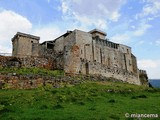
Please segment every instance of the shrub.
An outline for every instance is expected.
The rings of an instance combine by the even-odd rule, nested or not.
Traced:
[[[5,106],[0,104],[0,111],[4,109],[5,107]]]
[[[63,109],[64,108],[61,104],[57,104],[53,106],[53,109]]]
[[[117,102],[113,99],[111,99],[107,102],[112,103],[114,103]]]
[[[47,105],[43,105],[39,108],[43,110],[44,109],[48,109],[48,106]]]

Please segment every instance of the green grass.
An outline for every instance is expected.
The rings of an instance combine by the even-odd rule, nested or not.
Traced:
[[[50,88],[40,88],[33,90],[0,90],[0,120],[123,120],[125,119],[132,120],[132,118],[125,118],[125,113],[154,114],[160,114],[160,90],[140,86],[132,85],[124,83],[100,82],[86,82],[86,83],[74,86],[67,87],[61,88],[55,89],[57,88],[48,89]]]
[[[9,73],[15,73],[19,75],[26,75],[31,74],[29,75],[33,74],[31,75],[36,75],[51,76],[60,76],[64,75],[64,71],[62,70],[49,70],[42,68],[33,67],[27,68],[18,68],[12,67],[14,68],[8,67],[3,67],[5,68],[1,67],[0,68],[0,73],[6,74]]]

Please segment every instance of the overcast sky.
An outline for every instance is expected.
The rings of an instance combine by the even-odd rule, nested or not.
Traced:
[[[160,0],[0,0],[0,53],[11,53],[12,47],[11,39],[16,33],[18,31],[40,36],[41,38],[40,42],[47,40],[52,40],[62,34],[69,30],[79,29],[85,31],[89,31],[95,28],[102,30],[106,32],[108,37],[111,41],[121,43],[132,47],[133,54],[137,57],[138,65],[139,69],[146,69],[148,74],[149,78],[160,78]]]

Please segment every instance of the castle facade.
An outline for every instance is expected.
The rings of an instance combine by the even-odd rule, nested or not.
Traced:
[[[107,34],[105,32],[95,29],[89,32],[85,32],[80,30],[68,31],[64,34],[54,40],[46,41],[40,44],[39,42],[40,38],[36,36],[18,32],[12,39],[13,50],[12,51],[12,56],[21,57],[46,57],[52,59],[54,62],[53,69],[63,69],[66,74],[70,74],[95,75],[101,75],[107,77],[111,77],[128,82],[129,83],[140,85],[141,83],[139,79],[139,70],[138,70],[136,57],[132,54],[131,47],[122,44],[116,43],[110,41],[106,37]]]

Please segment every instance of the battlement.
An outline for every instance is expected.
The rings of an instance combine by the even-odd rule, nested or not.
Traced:
[[[95,39],[96,43],[97,44],[108,47],[116,49],[118,49],[119,45],[119,44],[109,41],[109,39],[102,39],[98,36],[94,37],[93,38],[94,41]]]
[[[139,70],[139,74],[146,74],[147,76],[147,74],[146,70]]]

